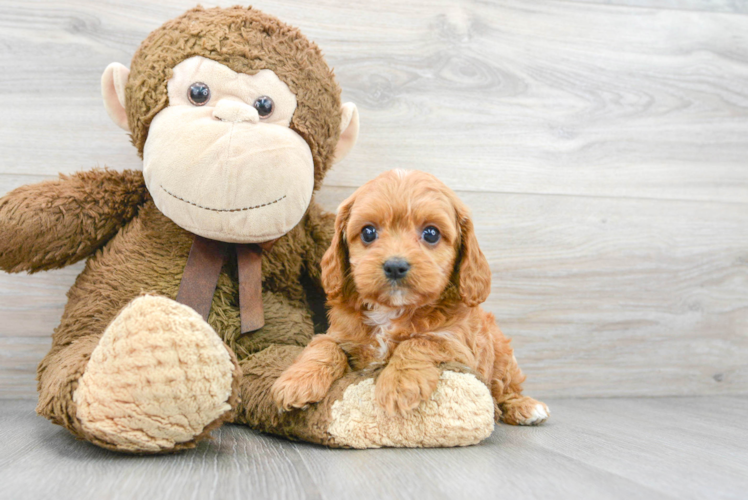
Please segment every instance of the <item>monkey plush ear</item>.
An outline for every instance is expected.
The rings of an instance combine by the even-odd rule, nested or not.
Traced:
[[[341,128],[340,126],[341,133],[335,150],[333,163],[337,163],[343,159],[350,151],[355,144],[357,140],[359,129],[359,117],[356,105],[352,103],[346,103],[342,105]]]
[[[130,71],[124,65],[115,62],[108,65],[103,74],[101,80],[101,86],[105,107],[110,117],[118,126],[129,132],[127,113],[125,107],[125,88]]]

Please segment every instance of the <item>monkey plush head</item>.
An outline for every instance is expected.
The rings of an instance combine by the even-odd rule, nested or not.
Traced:
[[[130,70],[116,62],[107,67],[102,78],[102,90],[107,110],[114,122],[131,133],[132,141],[143,159],[145,183],[158,209],[180,226],[200,236],[233,243],[260,243],[278,238],[294,227],[305,213],[313,193],[332,164],[342,159],[355,143],[358,133],[358,114],[354,104],[340,102],[340,90],[318,47],[293,27],[252,8],[206,9],[198,7],[156,29],[147,37],[133,57]]]

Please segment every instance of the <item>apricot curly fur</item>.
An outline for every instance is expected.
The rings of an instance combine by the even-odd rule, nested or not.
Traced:
[[[544,404],[522,394],[522,382],[526,379],[516,361],[509,340],[501,333],[493,315],[478,307],[489,296],[491,279],[488,262],[479,247],[469,210],[453,191],[432,175],[423,172],[395,170],[384,173],[362,186],[340,205],[332,243],[322,259],[323,281],[330,304],[330,327],[327,334],[314,340],[272,386],[272,394],[278,407],[285,411],[317,402],[350,365],[357,370],[380,368],[375,389],[377,403],[389,414],[404,416],[429,399],[440,379],[440,366],[446,363],[457,363],[474,370],[491,391],[495,407],[495,418],[511,424],[538,424],[550,414]],[[394,281],[385,275],[383,265],[394,257],[407,263],[406,275]],[[431,244],[419,235],[427,227],[436,227],[441,238]],[[374,226],[377,238],[365,243],[361,238],[362,228]]]

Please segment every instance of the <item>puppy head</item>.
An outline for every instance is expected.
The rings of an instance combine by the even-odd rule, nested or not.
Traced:
[[[444,300],[459,300],[472,307],[484,302],[490,291],[490,268],[478,245],[469,211],[452,190],[433,176],[424,172],[395,170],[383,174],[367,183],[342,203],[338,211],[333,242],[321,261],[323,286],[331,302],[365,302],[390,307],[418,307]]]

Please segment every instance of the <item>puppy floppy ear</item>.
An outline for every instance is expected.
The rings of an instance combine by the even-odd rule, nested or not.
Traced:
[[[490,267],[486,258],[479,247],[470,212],[462,203],[456,203],[458,222],[460,229],[461,242],[455,272],[455,283],[458,288],[461,300],[470,307],[474,307],[484,302],[490,293],[491,287],[491,280]]]
[[[338,299],[347,299],[352,295],[354,287],[349,275],[350,271],[345,231],[354,201],[354,194],[340,204],[335,222],[335,230],[331,245],[327,250],[321,261],[322,279],[322,284],[329,300]]]

